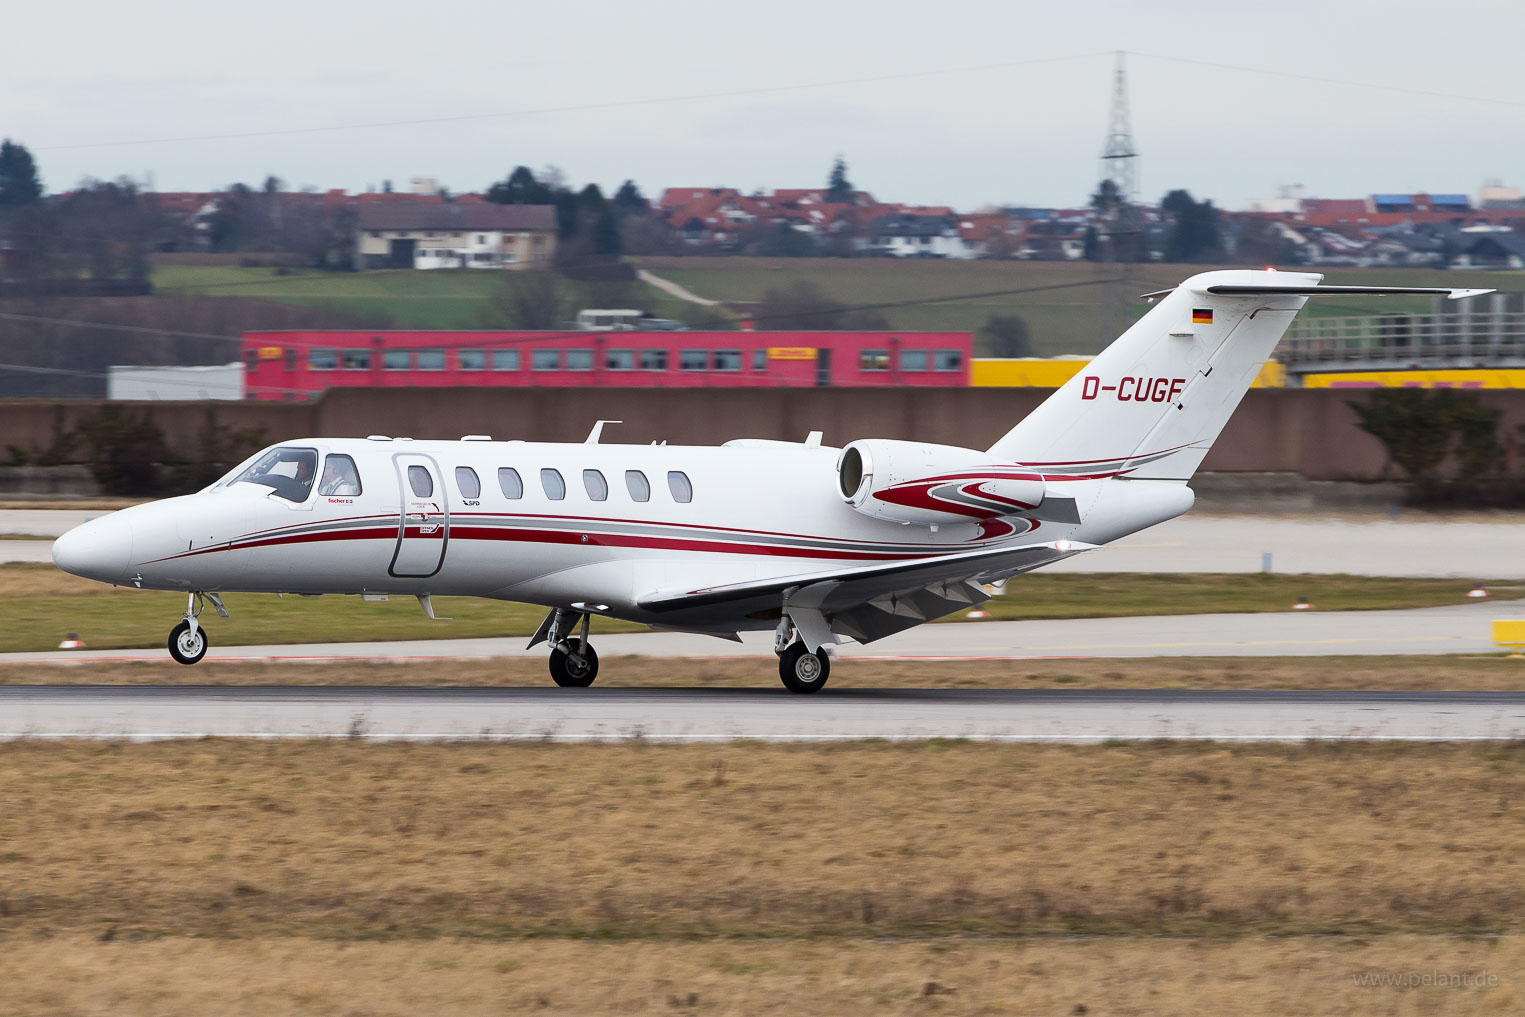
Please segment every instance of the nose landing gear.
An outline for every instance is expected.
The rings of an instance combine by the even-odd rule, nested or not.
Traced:
[[[204,609],[205,602],[209,599],[220,618],[230,617],[218,594],[205,594],[201,592],[193,592],[188,595],[187,608],[183,620],[172,629],[168,641],[168,650],[173,659],[183,665],[195,664],[204,657],[209,647],[209,641],[205,630],[199,623],[199,617]]]

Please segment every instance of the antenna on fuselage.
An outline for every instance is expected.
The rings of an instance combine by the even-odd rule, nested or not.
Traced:
[[[600,419],[595,423],[588,436],[585,440],[585,444],[599,444],[603,427],[607,424],[623,424],[622,420],[606,420]]]

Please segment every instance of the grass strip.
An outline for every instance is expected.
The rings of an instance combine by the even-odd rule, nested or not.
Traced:
[[[991,620],[1038,619],[1286,611],[1300,597],[1308,597],[1318,610],[1401,609],[1464,603],[1471,583],[1458,579],[1242,574],[1078,574],[1039,572],[1013,578],[1006,594],[980,606]],[[215,645],[356,641],[530,635],[546,613],[543,607],[470,598],[435,598],[436,612],[450,622],[428,622],[411,597],[401,596],[383,604],[361,602],[358,597],[281,598],[268,594],[231,594],[224,598],[233,616],[227,620],[207,618]],[[184,595],[117,588],[71,576],[48,564],[0,564],[0,652],[51,650],[70,632],[77,632],[90,648],[160,647],[185,605]],[[1525,585],[1501,583],[1492,596],[1503,601],[1525,597]],[[598,632],[645,631],[643,626],[600,620]],[[966,620],[966,612],[955,612],[944,620]]]

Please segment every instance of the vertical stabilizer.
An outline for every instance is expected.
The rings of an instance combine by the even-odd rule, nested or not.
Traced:
[[[1148,313],[989,450],[1003,459],[1078,476],[1124,475],[1140,479],[1190,479],[1290,323],[1322,275],[1219,270],[1194,276],[1166,295]],[[1255,293],[1220,292],[1254,286]]]

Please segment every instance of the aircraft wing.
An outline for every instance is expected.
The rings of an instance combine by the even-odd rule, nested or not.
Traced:
[[[988,598],[982,584],[1041,567],[1093,548],[1097,545],[1065,540],[1012,547],[987,548],[929,558],[807,573],[687,590],[660,591],[638,599],[639,607],[653,613],[680,616],[691,611],[713,616],[720,610],[734,617],[774,610],[774,618],[786,592],[790,608],[819,613],[833,629],[866,643]]]

